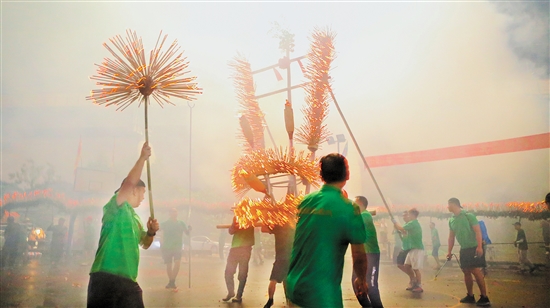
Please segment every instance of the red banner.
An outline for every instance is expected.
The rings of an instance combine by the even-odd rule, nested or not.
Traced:
[[[375,156],[366,157],[367,162],[371,168],[406,164],[410,164],[434,161],[454,159],[507,153],[550,148],[550,133],[540,134],[481,143],[443,148],[427,150]]]

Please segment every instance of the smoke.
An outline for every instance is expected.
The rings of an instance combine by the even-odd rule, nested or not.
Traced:
[[[546,1],[538,2],[501,2],[495,3],[497,11],[508,16],[509,20],[507,26],[508,40],[508,44],[518,58],[533,65],[537,75],[544,79],[548,79],[550,75],[550,66],[549,61],[550,57],[549,34],[549,26],[550,2]]]

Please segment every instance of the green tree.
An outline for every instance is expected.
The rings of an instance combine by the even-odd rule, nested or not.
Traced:
[[[14,172],[8,174],[10,180],[15,184],[21,189],[26,190],[33,190],[38,188],[47,186],[59,180],[59,176],[56,176],[55,171],[52,165],[48,163],[45,165],[39,165],[35,164],[33,160],[30,159],[22,165],[19,171]]]

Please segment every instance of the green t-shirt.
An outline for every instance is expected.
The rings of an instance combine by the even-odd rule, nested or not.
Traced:
[[[233,235],[231,248],[243,247],[246,246],[250,247],[254,245],[255,241],[254,236],[254,228],[252,227],[247,228],[249,229],[232,229],[234,233]],[[231,232],[231,227],[230,229],[230,234]]]
[[[414,219],[404,224],[403,227],[407,232],[407,235],[403,239],[403,250],[414,249],[424,249],[422,238],[422,229],[417,219]],[[407,248],[405,248],[405,244],[407,244]]]
[[[468,212],[462,209],[458,215],[453,215],[449,220],[449,225],[450,229],[455,233],[456,238],[462,249],[477,247],[478,243],[477,242],[475,232],[471,226],[478,225],[478,221],[474,214]]]
[[[432,246],[434,247],[439,246],[441,245],[439,236],[438,231],[436,228],[432,228],[434,229],[431,229],[431,234]]]
[[[167,220],[161,224],[160,229],[162,232],[162,241],[161,246],[162,250],[169,251],[174,251],[181,250],[183,246],[183,233],[188,231],[186,224],[180,220]]]
[[[365,228],[361,217],[359,208],[341,194],[341,190],[331,185],[324,185],[320,190],[305,196],[303,200],[298,207],[298,218],[287,280],[287,296],[295,304],[302,307],[343,307],[341,285],[345,253],[349,244],[361,244],[366,242]]]
[[[139,245],[141,237],[146,233],[140,218],[135,212],[131,205],[126,202],[119,206],[116,204],[116,193],[107,204],[103,208],[103,217],[99,243],[94,262],[91,269],[90,273],[100,272],[104,272],[124,277],[136,281],[140,256]]]
[[[363,211],[361,214],[365,226],[366,236],[365,249],[366,253],[380,253],[379,245],[378,244],[376,228],[375,227],[372,216],[368,211]]]

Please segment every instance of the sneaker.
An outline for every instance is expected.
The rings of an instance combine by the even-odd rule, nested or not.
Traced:
[[[420,285],[416,285],[411,291],[414,293],[422,293],[423,291],[422,287]]]
[[[236,297],[232,299],[232,302],[237,303],[242,303],[242,297]]]
[[[406,289],[408,291],[410,291],[415,288],[416,284],[412,282],[411,281]]]
[[[264,306],[263,308],[271,308],[273,304],[273,299],[271,298],[269,298],[267,302]]]
[[[465,298],[460,299],[460,303],[469,303],[473,304],[477,302],[476,301],[474,295],[469,295],[467,294]]]
[[[486,296],[481,296],[479,300],[476,303],[477,306],[490,306],[491,304],[488,297]]]

